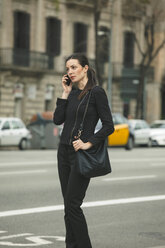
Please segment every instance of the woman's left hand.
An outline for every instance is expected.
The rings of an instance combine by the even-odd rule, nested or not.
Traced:
[[[73,146],[75,150],[76,151],[80,150],[78,149],[86,150],[92,147],[92,143],[88,142],[85,143],[80,139],[73,141]]]

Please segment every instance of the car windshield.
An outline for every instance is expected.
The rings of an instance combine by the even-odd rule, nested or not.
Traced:
[[[165,128],[165,124],[159,123],[153,123],[153,125],[152,123],[150,127],[153,128]]]
[[[121,115],[119,114],[113,114],[112,117],[113,117],[113,121],[115,125],[118,124],[120,124],[127,123],[127,119]]]
[[[143,121],[142,122],[142,127],[145,128],[149,128],[149,126],[147,122]]]
[[[12,121],[12,127],[13,129],[17,129],[24,128],[24,126],[22,122],[20,121]]]

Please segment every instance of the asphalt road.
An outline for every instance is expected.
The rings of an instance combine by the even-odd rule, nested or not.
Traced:
[[[113,173],[104,177],[92,179],[88,190],[86,196],[83,207],[87,220],[93,248],[165,248],[165,148],[138,148],[128,151],[120,149],[109,149]],[[65,248],[64,238],[65,234],[63,219],[63,204],[58,177],[57,166],[56,151],[52,150],[43,150],[39,151],[0,151],[0,248],[11,247],[26,247]]]

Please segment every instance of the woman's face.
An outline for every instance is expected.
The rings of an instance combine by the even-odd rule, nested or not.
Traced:
[[[88,65],[87,65],[84,67],[82,67],[77,59],[71,59],[66,62],[66,67],[67,73],[73,83],[79,82],[83,80],[86,76],[87,75]]]

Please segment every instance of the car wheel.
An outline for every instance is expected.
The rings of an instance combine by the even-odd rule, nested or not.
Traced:
[[[152,146],[156,147],[159,146],[158,142],[156,140],[152,140]]]
[[[26,150],[28,147],[28,143],[27,139],[23,138],[20,142],[19,147],[20,150]]]
[[[129,136],[128,141],[125,147],[126,150],[131,150],[134,146],[134,141],[132,136]]]

